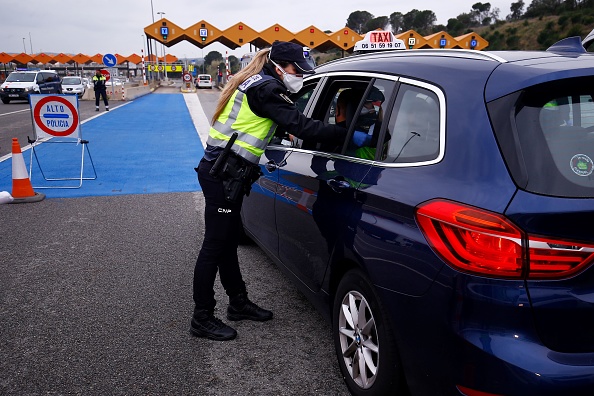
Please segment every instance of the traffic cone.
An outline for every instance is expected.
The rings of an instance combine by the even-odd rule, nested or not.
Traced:
[[[45,194],[37,193],[34,191],[29,178],[19,143],[17,138],[12,138],[12,193],[13,201],[10,203],[22,203],[37,202],[42,200],[45,198]]]

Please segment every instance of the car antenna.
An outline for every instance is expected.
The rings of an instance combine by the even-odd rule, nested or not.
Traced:
[[[562,53],[585,53],[587,52],[584,47],[586,43],[582,44],[582,40],[578,35],[573,37],[569,37],[561,40],[551,46],[546,50],[547,52]]]

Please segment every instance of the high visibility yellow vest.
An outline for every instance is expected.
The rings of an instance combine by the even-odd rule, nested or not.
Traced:
[[[271,119],[257,116],[250,108],[246,94],[247,90],[252,88],[272,78],[272,77],[262,74],[258,74],[249,78],[243,83],[238,88],[231,97],[220,115],[210,130],[207,144],[212,146],[224,148],[234,132],[239,134],[232,147],[232,151],[253,164],[257,164],[267,145],[274,134],[277,126]]]

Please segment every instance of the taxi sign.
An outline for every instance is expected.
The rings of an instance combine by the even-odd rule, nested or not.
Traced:
[[[384,31],[376,30],[366,33],[364,39],[355,43],[354,50],[356,52],[370,52],[388,50],[402,50],[406,49],[404,41],[396,38],[391,31]]]

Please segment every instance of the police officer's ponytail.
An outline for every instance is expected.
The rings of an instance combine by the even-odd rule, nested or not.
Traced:
[[[220,98],[213,116],[211,122],[213,126],[222,112],[230,98],[241,83],[242,83],[248,78],[261,72],[268,59],[268,53],[270,52],[270,48],[259,51],[246,67],[245,67],[236,74],[233,77],[230,81],[226,83],[225,88],[222,90]]]

